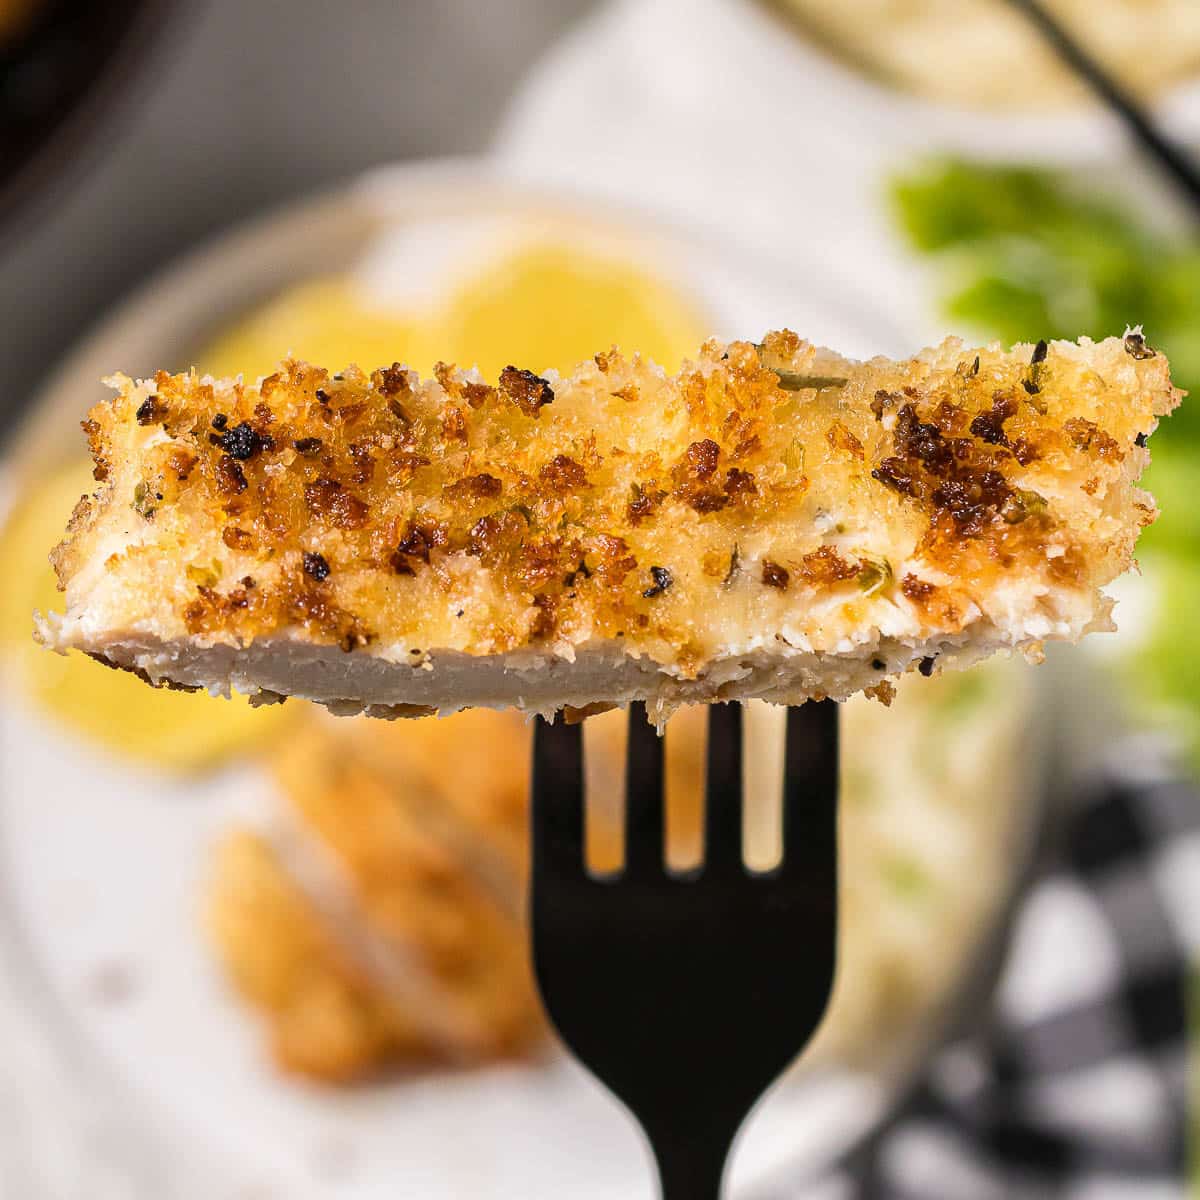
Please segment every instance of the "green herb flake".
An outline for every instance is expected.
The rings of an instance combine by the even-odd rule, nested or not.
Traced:
[[[844,388],[848,382],[848,378],[830,376],[808,375],[782,370],[776,371],[779,381],[779,385],[783,390],[795,392],[809,390],[822,390],[828,388]]]
[[[1004,503],[1001,509],[1001,515],[1008,524],[1018,524],[1033,516],[1041,515],[1047,511],[1048,503],[1044,497],[1033,491],[1019,489],[1011,494]]]
[[[150,485],[144,481],[140,481],[135,487],[133,499],[131,507],[147,521],[152,521],[156,511],[155,503],[156,494]]]
[[[215,562],[208,567],[201,564],[190,564],[186,569],[187,579],[199,588],[212,588],[216,586],[220,579],[221,572],[219,566]]]
[[[890,563],[886,558],[875,559],[863,558],[856,579],[859,589],[868,597],[873,596],[892,583],[894,573]]]

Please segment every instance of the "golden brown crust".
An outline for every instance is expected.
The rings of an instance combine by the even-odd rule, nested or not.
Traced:
[[[208,932],[237,991],[269,1019],[271,1055],[282,1069],[337,1084],[357,1080],[390,1061],[425,1062],[438,1053],[419,1020],[374,985],[368,973],[344,948],[282,864],[268,840],[250,830],[234,830],[217,847],[205,919]]]
[[[514,714],[474,713],[402,729],[310,718],[300,738],[288,739],[272,762],[288,813],[267,835],[237,829],[218,844],[208,903],[208,927],[216,951],[240,993],[266,1017],[275,1058],[283,1068],[335,1084],[390,1067],[473,1063],[531,1055],[545,1036],[520,917],[527,865],[528,728]],[[463,754],[462,745],[489,742],[487,756]],[[328,870],[314,875],[301,867],[315,856]],[[350,898],[339,905],[329,888]]]
[[[255,385],[161,372],[141,385],[118,377],[119,396],[93,410],[86,425],[102,489],[79,507],[54,560],[68,590],[100,552],[132,626],[237,645],[299,628],[307,639],[351,652],[387,644],[488,655],[614,639],[687,677],[731,643],[730,621],[775,630],[790,622],[818,653],[898,607],[951,635],[981,610],[988,591],[1018,579],[1090,595],[1127,566],[1136,532],[1154,511],[1132,484],[1147,459],[1143,437],[1178,400],[1164,358],[1131,351],[1129,341],[971,350],[952,340],[907,362],[849,363],[782,330],[756,343],[708,344],[675,378],[613,349],[582,365],[569,382],[510,367],[495,386],[443,363],[425,384],[401,365],[336,373],[293,360]],[[79,611],[94,603],[88,583],[68,598]]]

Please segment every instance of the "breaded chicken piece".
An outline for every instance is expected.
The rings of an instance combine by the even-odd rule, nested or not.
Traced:
[[[282,748],[273,765],[284,805],[264,829],[236,829],[219,844],[207,899],[207,927],[214,947],[240,993],[266,1017],[274,1056],[283,1068],[330,1082],[348,1081],[389,1066],[462,1065],[528,1054],[542,1042],[543,1026],[528,959],[522,916],[525,870],[527,731],[515,714],[508,729],[499,713],[470,713],[422,727],[420,736],[368,738],[350,722],[342,734],[328,720],[311,722]],[[488,773],[478,757],[461,752],[461,740],[489,739]]]
[[[271,842],[253,830],[238,829],[225,836],[216,849],[205,916],[208,934],[239,993],[267,1017],[272,1057],[283,1069],[332,1082],[353,1080],[389,1061],[422,1062],[439,1057],[430,1048],[442,1049],[419,1019],[420,1010],[375,985],[365,965],[355,960],[285,867]]]
[[[161,685],[314,699],[337,711],[402,716],[488,705],[544,712],[645,699],[660,722],[680,703],[753,698],[788,704],[865,690],[886,700],[900,672],[966,665],[1003,648],[1038,654],[1042,644],[1112,627],[1102,588],[1128,567],[1139,529],[1156,517],[1153,500],[1134,485],[1148,461],[1145,439],[1179,400],[1167,363],[1141,336],[970,350],[954,338],[907,361],[852,362],[782,331],[753,342],[709,343],[673,378],[637,356],[600,353],[565,379],[508,367],[495,385],[443,363],[426,382],[401,366],[336,374],[292,360],[257,384],[165,373],[139,383],[115,376],[116,398],[95,407],[86,423],[101,488],[80,503],[54,560],[68,602],[65,617],[41,619],[38,636],[56,650],[79,649]]]
[[[417,724],[334,720],[322,713],[304,722],[270,760],[282,807],[254,827],[233,828],[218,842],[205,898],[206,929],[217,957],[240,995],[263,1016],[273,1057],[284,1070],[336,1085],[390,1069],[463,1066],[534,1054],[542,1046],[544,1029],[530,965],[523,916],[528,866],[528,781],[531,729],[517,714],[476,710]],[[684,853],[699,852],[704,709],[692,707],[677,714],[666,758],[667,788],[688,802],[672,831]],[[587,764],[596,795],[617,798],[625,719],[613,712],[590,724],[596,739]],[[588,843],[598,863],[615,864],[620,854],[622,812],[614,806],[593,812]]]

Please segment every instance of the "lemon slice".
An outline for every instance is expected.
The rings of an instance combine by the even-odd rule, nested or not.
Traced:
[[[333,370],[354,362],[368,369],[411,356],[418,337],[417,323],[391,312],[368,308],[360,299],[352,280],[324,277],[287,290],[222,335],[199,356],[198,369],[218,377],[241,375],[254,380],[275,370],[280,361],[291,355]],[[422,373],[432,364],[420,363]]]
[[[486,379],[495,379],[507,364],[568,372],[580,362],[614,344],[628,353],[636,351],[673,373],[686,355],[695,353],[704,335],[699,314],[678,290],[621,257],[553,243],[530,245],[488,266],[453,294],[441,315],[434,342],[441,358],[465,366],[477,365]]]
[[[269,739],[288,716],[288,707],[252,709],[243,698],[225,701],[198,694],[152,689],[131,675],[108,668],[78,653],[62,656],[41,649],[32,639],[32,611],[62,611],[62,600],[46,553],[61,537],[75,502],[94,487],[90,463],[80,461],[54,472],[29,489],[0,532],[0,551],[7,566],[6,585],[0,592],[0,659],[28,696],[51,717],[109,749],[160,767],[194,770]]]
[[[585,250],[559,242],[532,243],[488,262],[444,299],[421,312],[406,313],[372,305],[350,278],[316,279],[284,292],[219,339],[197,357],[200,370],[217,375],[256,378],[272,371],[288,354],[335,369],[353,362],[367,369],[399,360],[427,375],[438,360],[479,367],[486,378],[495,379],[507,364],[566,372],[594,353],[615,344],[630,352],[637,350],[669,371],[677,370],[684,356],[697,350],[704,333],[699,314],[678,290],[620,256]]]

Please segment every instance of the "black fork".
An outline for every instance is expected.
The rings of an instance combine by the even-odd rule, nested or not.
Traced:
[[[758,1097],[807,1044],[823,1017],[834,978],[837,916],[837,713],[833,701],[813,702],[788,710],[782,860],[771,872],[751,873],[744,864],[742,846],[742,708],[735,704],[713,706],[709,715],[704,863],[698,871],[671,875],[665,867],[663,741],[648,723],[642,704],[631,706],[627,763],[625,863],[621,873],[597,879],[585,864],[582,727],[538,721],[534,739],[532,921],[534,964],[546,1010],[566,1045],[633,1112],[649,1138],[658,1166],[664,1200],[717,1200],[727,1155],[739,1128]]]

